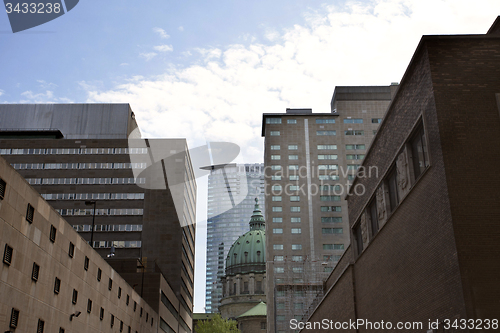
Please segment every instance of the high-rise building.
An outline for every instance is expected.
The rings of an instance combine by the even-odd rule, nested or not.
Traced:
[[[177,316],[183,319],[191,330],[194,282],[195,207],[196,189],[193,170],[185,139],[142,139],[133,113],[128,104],[51,104],[13,105],[1,104],[0,109],[0,153],[73,227],[104,258],[122,259],[139,258],[143,269],[151,271],[158,269],[165,277],[174,292],[181,309]]]
[[[230,164],[222,166],[210,166],[203,169],[210,170],[208,181],[207,253],[206,290],[206,313],[218,312],[219,305],[223,294],[221,280],[224,276],[226,256],[235,240],[248,230],[248,217],[252,215],[256,197],[264,204],[264,169],[263,164]],[[262,206],[263,212],[266,207]]]
[[[267,256],[268,332],[289,332],[290,319],[302,318],[315,298],[323,289],[323,283],[341,256],[349,242],[347,206],[344,198],[382,119],[397,85],[390,86],[336,87],[331,103],[331,113],[312,113],[312,109],[287,109],[285,113],[263,114],[262,134],[265,138],[265,169]]]

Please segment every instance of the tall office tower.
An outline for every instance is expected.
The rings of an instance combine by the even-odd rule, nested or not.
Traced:
[[[128,104],[52,104],[10,105],[2,104],[0,108],[0,153],[80,234],[104,258],[111,256],[115,263],[120,259],[140,258],[141,270],[152,271],[157,269],[162,272],[178,299],[172,302],[179,308],[177,317],[184,318],[188,331],[191,326],[193,299],[196,184],[185,139],[142,139],[133,113]],[[120,274],[120,266],[112,265]],[[143,287],[145,293],[148,286]]]
[[[341,257],[345,248],[349,243],[347,208],[344,198],[364,155],[391,100],[391,86],[374,87],[336,87],[331,104],[332,113],[312,113],[312,109],[287,109],[285,113],[264,114],[262,132],[265,139],[264,165],[265,169],[267,256],[268,332],[289,332],[290,319],[300,319],[307,313],[312,302],[323,290],[323,282]]]
[[[224,275],[226,257],[234,241],[248,230],[248,217],[252,215],[256,197],[264,204],[264,164],[230,164],[222,166],[210,166],[203,169],[210,170],[208,182],[208,208],[207,227],[207,261],[206,284],[206,312],[210,313],[217,312],[222,298],[222,279]],[[262,205],[263,212],[265,207]]]

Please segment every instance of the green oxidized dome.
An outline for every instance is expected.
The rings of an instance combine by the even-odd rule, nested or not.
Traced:
[[[226,275],[230,275],[246,273],[252,273],[265,272],[265,221],[259,206],[258,203],[258,199],[255,199],[256,202],[253,214],[250,220],[250,231],[239,237],[233,244],[229,251],[226,261]]]

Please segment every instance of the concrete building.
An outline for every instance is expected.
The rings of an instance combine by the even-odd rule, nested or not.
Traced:
[[[331,113],[312,113],[312,109],[287,109],[285,113],[263,114],[262,134],[265,138],[265,177],[267,234],[268,314],[268,332],[289,332],[288,322],[292,319],[302,318],[317,295],[323,293],[323,282],[341,257],[349,241],[347,206],[343,199],[365,154],[396,89],[398,84],[389,86],[361,87],[336,87],[331,102]]]
[[[222,295],[222,280],[225,268],[225,260],[231,246],[235,240],[248,230],[248,217],[252,215],[254,200],[257,196],[262,204],[264,201],[264,171],[263,164],[228,164],[223,166],[213,166],[202,168],[211,170],[208,178],[207,231],[207,258],[206,281],[206,313],[217,313]]]
[[[222,280],[223,284],[223,296],[219,309],[223,318],[236,320],[242,333],[254,333],[260,331],[266,331],[266,270],[265,256],[266,246],[266,242],[265,221],[259,206],[257,197],[255,200],[255,207],[249,223],[251,229],[238,238],[233,244],[230,249],[226,259],[226,266],[225,275]]]
[[[0,106],[0,153],[87,241],[91,241],[94,248],[102,257],[112,256],[116,259],[139,259],[144,269],[158,269],[168,282],[181,305],[180,316],[185,317],[188,327],[192,328],[194,265],[195,209],[196,186],[192,167],[185,139],[142,139],[133,113],[128,104],[58,104],[4,105]]]
[[[500,16],[486,35],[423,36],[406,71],[396,94],[362,164],[364,168],[378,168],[378,175],[367,176],[359,173],[347,198],[349,210],[349,231],[353,237],[342,258],[326,282],[326,293],[309,319],[310,324],[326,318],[339,322],[361,319],[374,323],[383,321],[391,323],[397,332],[472,332],[487,328],[497,331],[500,308],[499,262],[500,206],[500,177],[496,171],[500,168],[500,36]],[[356,329],[348,328],[345,332],[375,332],[374,326],[362,325]],[[417,326],[396,327],[397,322],[422,324]],[[337,330],[331,327],[306,331],[332,332]],[[437,324],[430,327],[429,321]]]

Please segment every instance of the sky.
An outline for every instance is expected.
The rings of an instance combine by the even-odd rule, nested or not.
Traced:
[[[312,108],[314,112],[330,112],[330,102],[335,86],[348,85],[386,85],[400,81],[422,35],[449,34],[484,34],[500,12],[500,0],[369,0],[365,1],[335,0],[328,1],[314,0],[175,0],[81,0],[73,10],[50,22],[22,32],[12,33],[7,15],[0,13],[0,103],[130,103],[144,137],[186,138],[191,149],[212,141],[225,141],[238,144],[242,149],[235,162],[250,163],[263,162],[263,140],[260,136],[262,113],[285,112],[286,108]],[[195,292],[195,312],[204,312],[207,177],[198,178]]]

